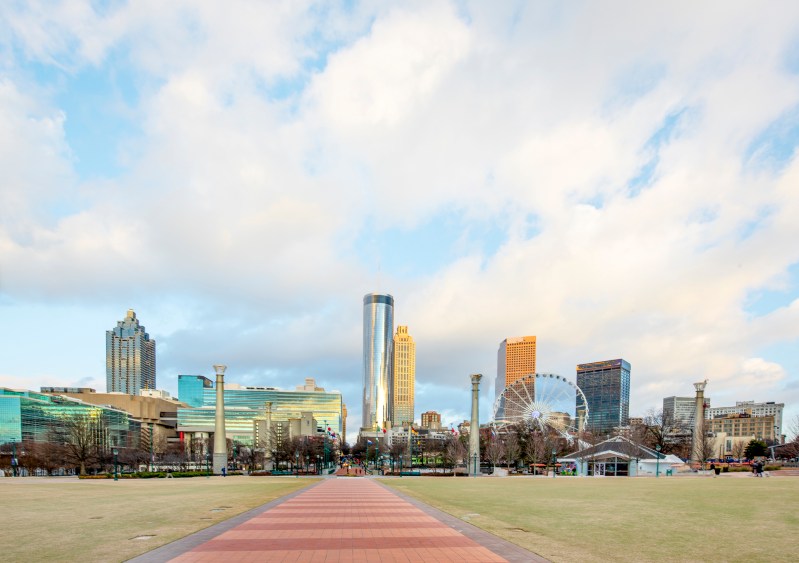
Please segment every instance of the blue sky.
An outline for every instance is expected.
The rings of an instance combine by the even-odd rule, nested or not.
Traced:
[[[0,385],[36,389],[43,385],[89,385],[104,390],[104,334],[132,307],[158,344],[158,385],[175,392],[177,373],[212,373],[211,364],[226,363],[230,381],[292,388],[308,376],[344,393],[352,428],[359,426],[361,387],[361,297],[372,290],[395,295],[397,323],[406,324],[417,343],[417,413],[438,409],[449,424],[469,417],[469,373],[486,374],[481,409],[489,414],[499,341],[510,336],[537,335],[539,370],[573,376],[576,363],[622,357],[632,364],[631,414],[643,415],[671,395],[691,395],[693,382],[706,379],[715,406],[748,400],[785,402],[787,421],[799,413],[799,169],[799,9],[791,2],[772,3],[771,10],[731,5],[722,14],[710,6],[617,4],[434,2],[293,2],[286,6],[247,2],[74,2],[6,3],[0,8],[0,302]]]

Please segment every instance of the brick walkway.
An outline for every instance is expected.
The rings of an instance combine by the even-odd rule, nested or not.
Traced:
[[[243,521],[199,545],[195,542],[182,550],[174,543],[136,559],[143,561],[173,561],[181,563],[235,561],[343,562],[348,561],[411,562],[459,562],[545,561],[536,555],[451,517],[409,499],[405,499],[370,479],[360,478],[331,478]],[[480,544],[492,545],[492,551]]]

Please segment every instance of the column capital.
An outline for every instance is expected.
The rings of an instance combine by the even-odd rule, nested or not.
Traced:
[[[226,365],[216,364],[213,367],[217,375],[224,375],[225,371],[227,367]]]
[[[473,374],[469,377],[471,377],[471,381],[473,385],[475,384],[479,384],[479,383],[482,378],[482,374]]]

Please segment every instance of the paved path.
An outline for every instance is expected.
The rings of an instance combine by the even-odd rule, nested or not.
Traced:
[[[464,562],[547,561],[542,558],[460,520],[400,495],[371,479],[359,478],[330,478],[317,485],[266,506],[266,510],[254,511],[231,525],[220,524],[222,531],[213,532],[213,528],[200,532],[207,541],[199,542],[191,536],[153,551],[133,560],[137,562],[175,561],[181,563],[235,561],[343,562],[347,561],[412,562]]]

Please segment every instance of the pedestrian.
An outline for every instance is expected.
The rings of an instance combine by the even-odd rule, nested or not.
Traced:
[[[715,469],[715,463],[712,462],[710,466],[710,469],[713,476],[715,479],[716,474]]]
[[[756,465],[757,476],[762,478],[763,476],[763,468],[764,466],[762,462],[758,461]]]

